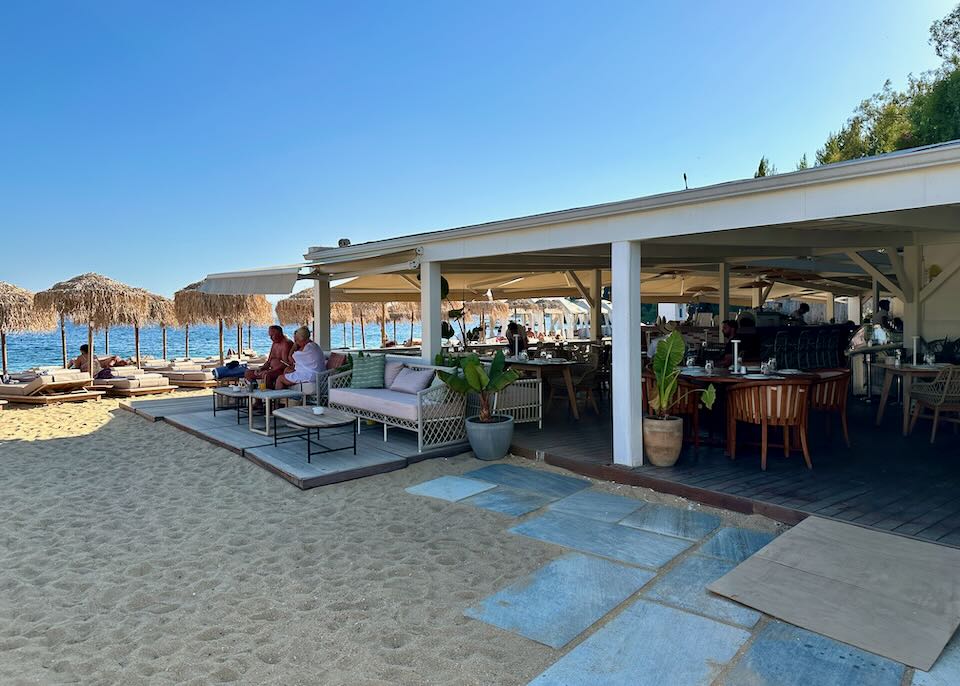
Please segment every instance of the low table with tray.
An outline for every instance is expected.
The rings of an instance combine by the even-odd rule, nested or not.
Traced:
[[[311,463],[312,456],[352,449],[355,456],[357,431],[354,426],[356,417],[335,409],[306,406],[295,406],[276,409],[272,414],[274,445],[292,439],[305,440],[307,448],[307,462]],[[320,443],[320,430],[337,429],[348,425],[353,444],[335,449]],[[280,436],[277,427],[278,419],[301,430]],[[345,431],[329,434],[334,436],[347,435]],[[314,450],[314,446],[319,446],[321,450]],[[316,441],[311,435],[316,432]],[[317,413],[318,408],[323,413]]]

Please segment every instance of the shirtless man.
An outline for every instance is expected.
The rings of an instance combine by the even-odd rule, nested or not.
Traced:
[[[265,379],[267,389],[274,389],[276,381],[288,368],[292,370],[294,366],[292,356],[293,342],[285,336],[281,327],[277,325],[269,326],[268,332],[272,345],[264,365],[257,371],[247,370],[244,377],[248,380],[254,380]]]
[[[70,369],[78,369],[84,372],[91,373],[93,377],[101,371],[101,366],[98,360],[94,356],[94,367],[92,373],[91,371],[89,362],[88,345],[83,343],[80,347],[80,354],[78,357],[71,361],[68,367]]]

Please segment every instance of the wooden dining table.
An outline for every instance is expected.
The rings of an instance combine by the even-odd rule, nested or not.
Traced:
[[[944,365],[922,365],[902,364],[899,368],[890,363],[874,363],[874,366],[885,370],[884,379],[876,419],[876,425],[881,425],[887,404],[891,387],[894,379],[899,376],[902,380],[902,436],[908,435],[910,419],[910,394],[914,378],[932,378],[937,376]]]
[[[517,371],[532,374],[542,381],[544,377],[559,374],[564,379],[571,411],[575,419],[579,420],[580,416],[576,398],[576,393],[572,379],[571,368],[577,362],[555,358],[551,359],[535,358],[524,359],[513,357],[506,357],[505,361],[508,367]]]

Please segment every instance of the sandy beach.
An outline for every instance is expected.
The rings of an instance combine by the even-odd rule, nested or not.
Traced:
[[[558,658],[552,649],[463,616],[464,608],[560,555],[561,548],[505,533],[515,520],[495,513],[405,493],[403,488],[445,474],[458,474],[478,467],[471,455],[427,461],[396,472],[302,492],[238,456],[161,423],[151,424],[107,401],[0,411],[0,658],[0,682],[7,684],[65,683],[117,684],[234,682],[260,684],[523,684]],[[664,499],[649,491],[602,483],[602,488],[639,498]],[[530,468],[531,461],[509,458]],[[750,517],[753,528],[766,524]]]

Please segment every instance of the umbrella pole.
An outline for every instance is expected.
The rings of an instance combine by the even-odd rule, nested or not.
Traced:
[[[162,359],[166,360],[167,356],[167,331],[165,326],[162,326]]]
[[[94,342],[93,328],[91,324],[88,324],[88,370],[93,378],[93,368],[92,363],[94,359],[96,359],[94,351]]]
[[[7,357],[6,336],[5,332],[0,331],[0,356],[2,356],[2,374],[6,375],[8,371]]]
[[[63,367],[66,368],[68,363],[67,358],[66,336],[65,327],[65,322],[64,317],[62,314],[60,317],[60,323],[61,343],[62,351]]]
[[[355,321],[351,320],[351,329],[350,333],[351,341],[351,348],[356,348],[355,331]]]
[[[104,330],[104,351],[105,355],[109,355],[109,325]]]
[[[242,354],[243,349],[242,332],[242,324],[237,324],[237,341],[238,347],[237,352],[238,356]]]
[[[185,324],[184,328],[185,334],[185,348],[184,357],[189,359],[189,325]]]
[[[137,367],[139,368],[141,364],[140,347],[140,331],[139,326],[134,326],[135,342],[135,354]]]
[[[359,316],[360,331],[361,337],[361,348],[364,349],[366,348],[365,341],[365,335],[364,322],[362,313],[360,313]]]
[[[224,337],[223,320],[221,317],[218,322],[219,326],[219,353],[220,365],[223,366],[224,362],[224,352],[223,348],[224,342]]]
[[[381,347],[385,347],[387,341],[386,322],[386,312],[385,303],[381,303]]]
[[[397,322],[395,319],[393,322],[393,336],[394,342],[396,342],[397,336]]]
[[[343,347],[347,347],[347,334],[346,323],[345,320],[342,324],[343,334],[343,339],[342,341]]]

